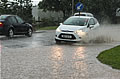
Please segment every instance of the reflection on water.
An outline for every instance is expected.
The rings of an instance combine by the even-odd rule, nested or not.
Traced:
[[[58,61],[63,59],[63,51],[61,47],[57,46],[55,47],[53,47],[52,50],[52,59],[57,60],[58,60]]]
[[[1,42],[0,40],[0,54],[2,50]]]
[[[78,77],[78,79],[81,75],[81,77],[85,77],[87,72],[86,69],[87,71],[87,65],[84,60],[85,58],[85,47],[76,47],[72,49],[74,50],[70,51],[72,52],[66,53],[68,51],[64,51],[66,50],[60,46],[56,46],[51,48],[51,53],[52,67],[52,72],[51,72],[53,76],[55,79],[59,79],[59,78],[61,79],[61,75],[65,75],[65,70],[68,74],[69,72],[70,79],[74,78],[73,79]],[[71,58],[71,56],[74,61],[69,60],[69,58]],[[69,57],[68,57],[70,53],[72,53],[70,57]],[[65,55],[67,56],[62,56]],[[64,58],[65,57],[67,58]],[[67,70],[68,69],[70,70]]]
[[[87,71],[87,64],[83,61],[76,61],[73,65],[73,66],[75,69],[74,75],[73,73],[72,76],[73,77],[77,78],[78,76],[78,78],[83,77],[83,78],[86,77],[88,72]]]
[[[60,62],[63,60],[63,49],[61,47],[57,46],[53,47],[52,48],[51,52],[52,50],[51,54],[51,58],[53,61],[52,69],[53,69],[52,73],[54,78],[57,79],[59,78],[60,74],[61,67],[64,62]]]
[[[1,70],[2,66],[1,68],[1,61],[2,63],[1,59],[1,55],[2,51],[1,53],[2,49],[1,42],[0,40],[0,74],[1,74]],[[0,76],[1,79],[1,75]]]
[[[82,71],[84,71],[86,69],[86,65],[84,61],[76,61],[74,64],[75,69]]]
[[[73,63],[73,67],[75,70],[75,71],[72,75],[72,77],[76,78],[83,77],[84,78],[86,76],[87,72],[87,65],[84,60],[83,62],[83,59],[85,59],[85,47],[79,47],[75,49],[75,54],[74,52],[73,58],[75,61]],[[82,60],[81,61],[81,59],[82,59]]]
[[[75,49],[75,53],[74,54],[73,59],[84,59],[85,55],[84,56],[85,48],[86,47],[79,47]]]
[[[75,49],[75,52],[73,58],[74,59],[78,60],[79,59],[84,59],[85,57],[85,47],[79,47]],[[75,69],[85,70],[84,69],[85,65],[84,67],[85,63],[82,61],[76,61],[74,64]]]

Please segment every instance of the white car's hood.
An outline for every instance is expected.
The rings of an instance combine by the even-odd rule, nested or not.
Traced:
[[[87,26],[81,26],[69,25],[65,25],[61,24],[59,27],[60,30],[64,30],[73,31],[79,30],[83,30],[87,28]]]

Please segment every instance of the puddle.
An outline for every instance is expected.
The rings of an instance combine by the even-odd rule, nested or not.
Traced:
[[[4,47],[13,48],[23,48],[29,46],[25,44],[20,45],[22,44],[16,44],[14,45],[7,45]]]
[[[82,41],[76,43],[72,42],[63,42],[60,44],[56,44],[59,45],[92,45],[110,43],[108,44],[115,42],[117,43],[120,42],[120,35],[119,37],[120,31],[120,25],[102,25],[102,26],[96,29],[92,30],[89,32],[87,33],[89,34],[82,39],[84,40],[80,40]],[[13,48],[17,48],[30,47],[43,46],[49,46],[56,45],[54,38],[55,34],[55,31],[49,31],[51,32],[47,32],[40,34],[42,33],[37,33],[35,34],[30,38],[23,36],[16,36],[15,38],[11,39],[7,39],[7,37],[1,37],[0,40],[2,41],[2,45],[6,47]]]

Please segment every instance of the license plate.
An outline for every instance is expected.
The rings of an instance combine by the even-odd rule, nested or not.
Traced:
[[[70,35],[61,35],[62,38],[72,38],[72,36]]]

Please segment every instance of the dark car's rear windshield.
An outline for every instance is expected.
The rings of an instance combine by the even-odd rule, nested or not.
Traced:
[[[0,16],[0,20],[4,20],[9,16],[2,15]]]

